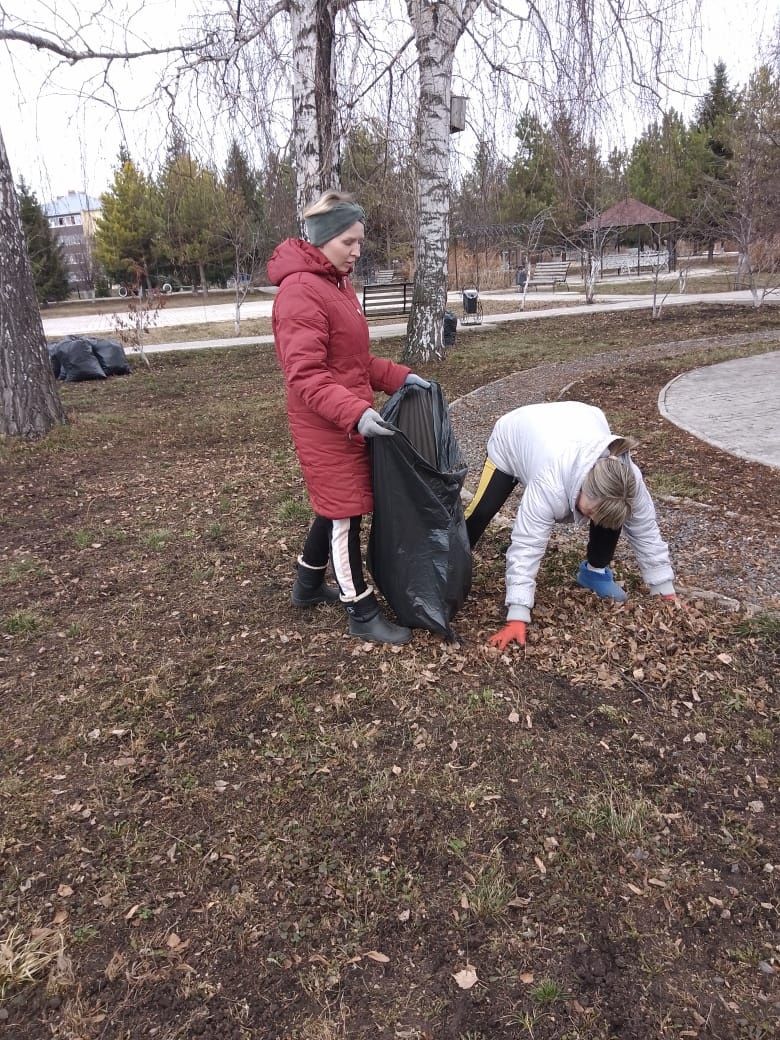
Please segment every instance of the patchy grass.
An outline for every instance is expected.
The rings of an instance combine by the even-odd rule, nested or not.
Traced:
[[[703,486],[695,483],[685,475],[668,472],[655,474],[653,482],[653,490],[656,495],[668,495],[693,499],[694,500],[703,498],[705,493]]]
[[[31,634],[37,631],[44,623],[43,618],[37,613],[30,610],[20,609],[14,611],[2,619],[2,628],[10,636]]]
[[[49,929],[38,929],[34,935],[25,935],[18,926],[12,926],[0,940],[0,1001],[5,997],[6,993],[42,979],[57,963],[63,955],[64,944],[62,934]]]
[[[655,808],[651,802],[643,796],[630,793],[619,787],[608,786],[604,789],[587,796],[582,806],[574,809],[571,813],[571,821],[574,826],[586,832],[616,840],[625,841],[629,840],[640,841],[644,835],[646,823],[655,814]]]
[[[0,586],[7,584],[11,585],[23,582],[25,578],[38,578],[43,575],[44,570],[39,561],[31,557],[14,561],[10,561],[0,569]]]
[[[780,643],[780,618],[775,614],[765,613],[757,614],[742,621],[737,626],[737,630],[740,636],[756,636],[765,640]]]
[[[0,670],[2,781],[0,792],[0,935],[17,967],[3,975],[2,1028],[12,1040],[130,1038],[265,1040],[396,1038],[585,1040],[770,1037],[776,1024],[777,721],[778,625],[771,615],[737,618],[704,601],[674,611],[644,593],[628,558],[620,566],[635,590],[625,606],[602,603],[572,584],[581,549],[557,540],[544,560],[527,648],[500,654],[485,644],[504,619],[502,588],[507,531],[493,524],[475,554],[474,588],[456,624],[463,645],[449,645],[419,630],[399,652],[350,640],[340,607],[298,611],[289,604],[293,565],[310,519],[286,427],[281,379],[269,351],[241,350],[158,357],[127,379],[62,387],[71,424],[41,443],[3,445]],[[447,362],[429,368],[452,398],[509,371],[653,341],[771,327],[772,313],[703,308],[654,324],[647,317],[610,315],[463,335]],[[676,433],[653,440],[658,381],[676,373],[658,362],[581,384],[589,399],[611,398],[641,438],[649,482],[670,471],[702,488],[702,504],[734,509],[770,534],[778,481]],[[698,554],[723,550],[703,544],[692,512],[688,537]],[[46,962],[18,966],[42,936]],[[454,976],[473,964],[478,982],[461,990]],[[382,341],[376,350],[397,357],[401,344]],[[8,630],[10,617],[39,619]]]

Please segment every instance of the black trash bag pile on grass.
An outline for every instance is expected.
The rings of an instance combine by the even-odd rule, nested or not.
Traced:
[[[131,368],[122,345],[116,341],[82,336],[69,336],[48,346],[48,350],[54,373],[56,378],[68,382],[102,379],[110,376],[131,374]]]

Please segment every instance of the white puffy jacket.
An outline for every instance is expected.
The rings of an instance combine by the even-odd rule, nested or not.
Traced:
[[[608,445],[619,436],[611,432],[605,414],[598,408],[577,402],[553,402],[520,407],[502,416],[495,425],[487,445],[487,457],[500,470],[515,477],[524,488],[514,525],[506,565],[506,599],[509,620],[529,621],[535,597],[536,576],[555,522],[585,523],[589,521],[575,508],[585,475],[600,457],[608,456]],[[644,580],[653,593],[673,592],[673,574],[667,545],[660,535],[653,503],[639,469],[626,453],[619,457],[631,466],[636,477],[637,489],[630,517],[622,527],[639,565]]]

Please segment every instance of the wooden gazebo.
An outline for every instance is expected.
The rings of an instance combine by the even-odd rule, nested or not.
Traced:
[[[576,230],[583,236],[592,233],[604,232],[596,238],[600,242],[598,250],[602,273],[604,269],[604,245],[610,237],[610,232],[614,232],[615,245],[619,246],[620,232],[629,229],[649,228],[655,243],[655,252],[660,252],[662,242],[667,241],[669,270],[674,270],[674,227],[680,223],[678,219],[631,197],[627,197],[584,223]],[[637,274],[646,263],[642,264],[642,250],[637,248],[636,253],[622,254],[626,259],[626,269],[636,268]],[[609,266],[618,267],[621,253],[609,254],[610,260]]]

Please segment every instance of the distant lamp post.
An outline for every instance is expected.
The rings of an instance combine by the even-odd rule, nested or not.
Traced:
[[[450,133],[455,133],[465,130],[466,122],[466,108],[467,96],[451,95],[450,108]]]

